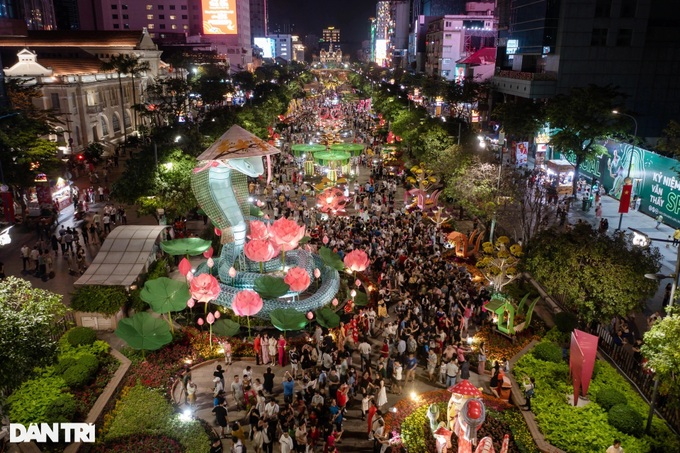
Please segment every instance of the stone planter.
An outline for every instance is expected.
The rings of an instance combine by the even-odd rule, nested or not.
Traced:
[[[114,315],[107,315],[95,312],[83,312],[75,311],[74,314],[75,321],[77,326],[89,327],[95,330],[103,330],[112,331],[116,329],[119,321],[125,317],[121,309]]]

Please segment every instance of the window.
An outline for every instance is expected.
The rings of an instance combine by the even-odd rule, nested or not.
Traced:
[[[128,114],[127,110],[123,110],[124,114],[124,122],[125,128],[129,128],[131,125],[130,115]]]
[[[161,29],[165,29],[165,24],[159,24],[159,28]]]
[[[183,20],[187,20],[188,19],[188,15],[182,15],[181,17]]]
[[[60,103],[59,94],[57,93],[51,93],[51,95],[52,109],[56,110],[60,110]]]
[[[181,10],[185,10],[189,9],[187,7],[187,5],[181,5]]]
[[[596,0],[595,11],[595,17],[599,17],[601,18],[606,17],[610,17],[611,13],[612,0]]]
[[[149,4],[146,5],[146,10],[148,11],[153,10],[153,5]]]
[[[190,29],[189,28],[189,26],[185,24],[184,26],[183,24],[183,29],[186,30]]]
[[[452,34],[448,33],[444,35],[445,39],[447,39],[451,38]]]
[[[176,15],[170,15],[169,18],[171,20],[176,20]]]
[[[104,116],[100,117],[100,122],[102,129],[102,134],[103,136],[107,136],[109,132],[108,131],[108,126],[104,117],[102,117]]]
[[[119,15],[117,14],[113,14],[112,17],[112,19],[118,19],[119,17]]]
[[[116,10],[118,9],[118,5],[114,4],[112,4],[111,7],[112,10]]]
[[[630,47],[632,43],[632,29],[619,29],[617,39],[616,45],[620,47]]]
[[[153,16],[154,18],[153,14],[148,14],[147,16],[147,20],[153,20]]]
[[[591,41],[591,46],[606,46],[607,40],[608,29],[598,28],[594,28],[592,32]]]
[[[634,18],[635,16],[637,4],[637,0],[622,0],[620,14],[620,18]]]
[[[129,7],[125,4],[124,4],[122,5],[121,6],[122,10],[127,10],[128,8]]]
[[[149,30],[154,29],[155,25],[156,24],[151,23],[147,25],[147,27]]]
[[[175,10],[175,5],[170,5],[169,8],[171,10]]]
[[[160,14],[159,16],[158,14],[158,18],[162,20],[166,19],[165,18],[165,15],[164,14]]]
[[[164,5],[157,5],[158,10],[164,10]]]
[[[114,133],[120,131],[120,122],[117,114],[113,113],[115,114],[112,117],[112,124]]]
[[[122,17],[125,21],[126,20],[129,18],[127,14],[123,14]]]
[[[175,30],[177,29],[177,25],[176,24],[172,24],[171,27],[171,29]]]
[[[445,27],[451,27],[451,23],[450,21],[446,21],[445,23]]]
[[[115,29],[119,29],[120,28],[119,24],[113,24],[113,28]]]
[[[127,24],[124,24],[124,29],[130,29],[130,27],[129,23],[125,23]]]

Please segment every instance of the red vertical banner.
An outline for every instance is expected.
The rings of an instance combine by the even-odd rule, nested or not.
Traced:
[[[1,192],[0,197],[2,201],[4,218],[5,221],[13,224],[15,220],[14,204],[13,199],[12,192]]]
[[[627,212],[628,214],[631,201],[632,193],[632,184],[625,184],[622,189],[620,199],[620,203],[618,212],[622,214]]]

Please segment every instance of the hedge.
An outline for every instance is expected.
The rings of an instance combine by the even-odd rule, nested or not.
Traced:
[[[83,312],[94,312],[106,315],[114,315],[128,302],[128,295],[125,289],[117,287],[94,285],[84,285],[77,288],[72,296],[71,303],[71,309]]]
[[[609,424],[620,430],[619,431],[638,437],[642,431],[643,418],[636,410],[626,404],[619,404],[612,407],[608,415]]]
[[[70,344],[75,347],[83,345],[90,345],[94,343],[97,339],[96,333],[93,329],[86,327],[75,327],[71,329],[66,333],[67,340]]]
[[[548,341],[543,341],[535,346],[532,351],[532,355],[538,359],[543,361],[556,363],[560,363],[564,362],[562,350],[560,347],[553,343]]]
[[[596,395],[595,401],[606,411],[609,411],[614,406],[628,403],[625,395],[616,389],[612,388],[605,387],[599,391]]]

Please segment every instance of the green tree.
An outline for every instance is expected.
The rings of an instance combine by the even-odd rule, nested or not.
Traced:
[[[44,173],[49,174],[60,167],[61,163],[57,156],[57,144],[43,137],[54,132],[50,124],[60,123],[50,111],[37,109],[32,102],[33,98],[42,97],[41,87],[11,80],[6,86],[10,105],[10,109],[0,109],[0,163],[4,177],[4,183],[8,185],[23,188],[33,185],[34,176],[38,173]]]
[[[501,123],[503,129],[507,136],[514,139],[521,140],[529,139],[534,137],[536,133],[543,124],[545,119],[544,106],[539,104],[518,101],[518,102],[498,104],[492,111],[492,117]]]
[[[48,291],[32,287],[31,283],[25,280],[10,276],[0,284],[0,365],[0,393],[10,390],[29,377],[35,367],[50,364],[55,357],[57,346],[56,339],[60,333],[58,323],[68,311],[62,300],[62,296]]]
[[[187,111],[188,104],[191,87],[187,81],[182,78],[170,78],[168,79],[158,80],[149,84],[147,88],[147,103],[142,113],[151,118],[156,126],[167,124],[173,125],[177,123],[178,117]]]
[[[227,93],[232,90],[231,79],[228,68],[222,65],[209,64],[201,66],[198,72],[198,76],[193,79],[192,84],[196,92],[201,95],[201,98],[205,104],[210,105],[218,104],[224,101]]]
[[[603,86],[590,85],[584,88],[573,88],[569,95],[561,95],[554,98],[549,101],[546,108],[546,116],[552,128],[558,130],[551,138],[550,144],[559,151],[573,155],[575,169],[573,181],[573,192],[576,193],[576,187],[579,177],[579,167],[585,161],[594,157],[606,150],[596,142],[621,131],[620,121],[614,121],[612,112],[622,95],[617,89],[611,86]]]
[[[644,341],[640,351],[648,361],[647,366],[655,371],[657,377],[662,384],[661,389],[663,394],[676,396],[668,400],[677,402],[680,395],[680,306],[676,305],[666,308],[666,316],[662,319],[656,321],[650,329],[644,335]]]
[[[624,317],[633,312],[642,310],[645,301],[656,292],[657,286],[655,282],[644,277],[645,273],[656,273],[660,268],[660,255],[657,249],[645,249],[631,245],[630,235],[618,234],[613,236],[599,234],[588,224],[577,224],[571,231],[561,232],[551,229],[538,234],[531,243],[526,262],[526,268],[548,291],[585,320],[607,322],[614,316]]]
[[[663,131],[658,143],[658,149],[666,154],[676,158],[680,156],[680,122],[675,120],[671,120],[668,125]]]

